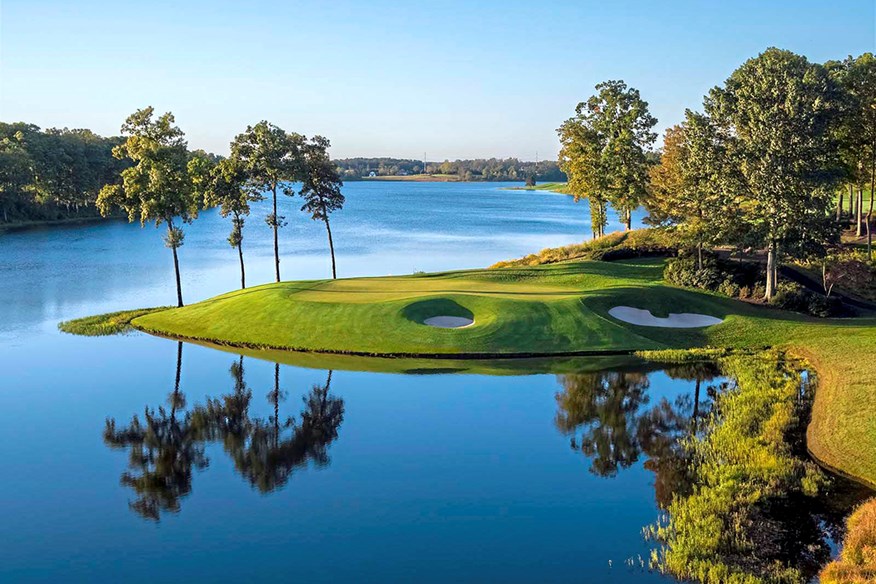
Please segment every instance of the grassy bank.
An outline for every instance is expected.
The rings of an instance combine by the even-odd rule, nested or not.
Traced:
[[[325,351],[339,358],[359,359],[363,356],[404,357],[413,359],[407,367],[391,365],[390,370],[424,370],[423,358],[443,357],[435,369],[470,370],[472,366],[459,365],[469,358],[552,355],[613,355],[645,350],[708,347],[746,349],[778,347],[808,359],[818,371],[820,383],[808,432],[808,447],[821,461],[849,475],[876,485],[876,400],[872,400],[876,379],[876,318],[820,319],[754,305],[708,293],[669,286],[662,279],[663,260],[657,257],[610,262],[582,260],[543,265],[404,276],[276,283],[233,292],[182,308],[157,311],[132,318],[133,326],[146,332],[247,351]],[[672,312],[694,312],[724,318],[723,324],[701,329],[664,329],[631,325],[612,318],[607,311],[618,304],[648,309],[660,317]],[[473,315],[474,325],[459,329],[438,329],[422,324],[427,317]],[[392,360],[369,361],[368,368],[385,368]]]

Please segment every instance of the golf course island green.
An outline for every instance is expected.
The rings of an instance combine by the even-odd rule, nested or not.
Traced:
[[[610,262],[577,260],[547,265],[459,271],[401,276],[282,282],[238,290],[184,307],[132,313],[131,326],[147,333],[254,353],[276,354],[291,351],[357,356],[458,360],[482,358],[589,355],[615,355],[654,350],[708,348],[755,350],[778,347],[807,360],[818,375],[819,385],[808,432],[808,447],[824,464],[867,483],[876,484],[876,402],[871,395],[876,383],[876,318],[821,319],[744,302],[710,293],[671,286],[663,280],[664,258],[641,258]],[[647,311],[658,322],[672,314],[703,315],[722,322],[698,327],[641,326],[612,317],[610,311],[618,306]],[[428,326],[426,320],[451,316],[467,326],[448,327]],[[76,321],[62,325],[65,330],[75,330]]]

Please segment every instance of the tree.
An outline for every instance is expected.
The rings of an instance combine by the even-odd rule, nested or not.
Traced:
[[[223,160],[211,168],[204,192],[205,206],[219,206],[221,217],[232,217],[232,230],[227,240],[230,246],[238,250],[241,275],[241,288],[246,289],[245,269],[242,246],[245,219],[250,213],[250,204],[265,199],[261,193],[246,188],[246,174],[239,161],[232,158]]]
[[[252,194],[260,194],[268,189],[272,194],[272,211],[266,218],[266,222],[273,231],[276,282],[280,282],[280,267],[278,233],[279,228],[285,225],[283,216],[278,215],[277,200],[278,188],[286,195],[293,196],[295,191],[285,183],[296,181],[301,178],[301,149],[305,138],[298,134],[286,132],[280,128],[264,120],[253,126],[248,126],[245,132],[236,136],[231,145],[232,158],[238,161],[246,173],[247,187]]]
[[[671,127],[666,131],[660,163],[650,168],[650,196],[644,201],[649,213],[648,221],[654,224],[673,227],[682,237],[695,245],[697,252],[698,268],[703,269],[703,247],[705,243],[718,241],[737,224],[738,207],[732,199],[732,189],[726,188],[720,177],[735,176],[722,169],[728,162],[728,154],[716,127],[707,116],[687,110],[682,124]]]
[[[330,145],[330,141],[321,136],[316,136],[303,148],[304,162],[303,183],[300,193],[305,202],[301,209],[311,214],[311,219],[323,221],[327,230],[332,266],[332,278],[337,279],[335,253],[329,219],[329,215],[334,211],[339,210],[343,207],[345,199],[341,191],[342,182],[337,168],[330,159],[327,150]]]
[[[872,258],[872,237],[871,228],[876,182],[876,57],[871,53],[865,53],[856,58],[850,57],[841,62],[830,62],[825,65],[843,92],[842,109],[837,136],[848,183],[850,200],[855,210],[853,220],[857,237],[863,235],[865,229],[868,241],[868,256]],[[863,195],[866,181],[870,183],[869,205],[865,216]]]
[[[576,203],[587,198],[590,208],[592,237],[604,236],[607,223],[606,204],[609,186],[608,177],[601,154],[605,147],[604,137],[594,130],[584,114],[584,104],[580,102],[576,108],[576,116],[568,120],[558,129],[561,145],[559,156],[560,168],[567,174],[569,191],[573,196]]]
[[[198,208],[194,190],[187,171],[188,155],[183,132],[174,125],[174,116],[170,111],[153,120],[154,109],[150,106],[129,116],[122,127],[122,134],[128,138],[113,149],[113,155],[118,159],[129,158],[134,164],[121,172],[121,184],[107,184],[101,190],[97,199],[97,205],[103,217],[110,214],[115,205],[127,211],[129,221],[140,220],[141,227],[151,220],[157,227],[163,223],[168,226],[164,244],[172,250],[176,282],[178,306],[183,306],[183,302],[177,249],[184,243],[184,231],[173,223],[177,217],[183,223],[190,223],[197,216]]]
[[[32,174],[29,157],[25,148],[23,131],[18,130],[10,136],[0,138],[0,209],[2,209],[4,222],[9,222],[9,214],[23,196],[25,188],[32,180]]]
[[[631,228],[631,212],[641,204],[647,189],[649,164],[647,151],[657,137],[651,130],[658,121],[648,113],[648,106],[635,88],[628,88],[624,82],[612,80],[596,85],[597,94],[576,106],[576,115],[565,122],[558,130],[562,146],[559,157],[560,167],[568,175],[570,190],[577,200],[586,196],[590,202],[594,236],[604,235],[604,228],[607,222],[605,202],[609,201],[624,219],[627,229]]]
[[[825,68],[791,52],[772,48],[746,62],[727,79],[724,86],[712,89],[705,103],[707,113],[720,129],[734,167],[724,168],[740,178],[735,185],[747,230],[758,238],[767,250],[767,281],[765,299],[771,299],[776,290],[779,263],[784,248],[803,247],[829,237],[826,221],[839,175],[839,169],[833,133],[837,110],[837,91]]]

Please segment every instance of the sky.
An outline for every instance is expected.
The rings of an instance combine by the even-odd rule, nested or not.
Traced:
[[[178,1],[0,0],[0,122],[26,121],[44,127],[89,128],[102,135],[117,135],[122,121],[135,110],[152,104],[159,112],[173,111],[191,146],[226,155],[231,138],[263,118],[289,131],[329,137],[334,157],[387,156],[435,160],[481,157],[555,158],[559,147],[555,130],[602,80],[621,79],[641,92],[662,130],[682,120],[684,108],[699,109],[705,92],[724,81],[737,66],[771,46],[789,49],[818,62],[876,51],[876,0],[757,0],[540,1],[489,0],[409,2],[373,1]]]

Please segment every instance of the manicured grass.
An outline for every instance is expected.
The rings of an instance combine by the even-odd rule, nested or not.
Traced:
[[[819,386],[808,433],[808,447],[820,460],[846,474],[876,485],[876,317],[824,320],[748,304],[716,295],[668,286],[662,280],[663,259],[639,259],[613,262],[575,261],[542,266],[448,272],[408,276],[275,283],[233,292],[182,308],[151,312],[133,319],[133,326],[148,332],[249,351],[270,350],[270,359],[284,354],[297,363],[312,358],[307,354],[277,353],[281,350],[329,351],[334,358],[358,361],[352,367],[361,367],[365,354],[414,358],[404,362],[387,359],[368,360],[367,369],[414,371],[432,369],[473,370],[464,358],[551,354],[613,354],[645,350],[708,347],[750,349],[781,347],[808,359],[818,373]],[[662,317],[671,312],[696,312],[725,318],[725,323],[703,329],[662,329],[630,325],[608,317],[608,310],[618,304],[645,308]],[[421,324],[426,317],[461,311],[474,315],[474,325],[460,329],[438,329]],[[426,366],[425,357],[443,357],[443,364]],[[508,372],[515,367],[501,365],[489,372]],[[323,363],[327,356],[312,357]]]
[[[85,336],[104,336],[120,334],[132,330],[131,321],[135,318],[157,311],[167,311],[170,307],[161,307],[121,311],[117,312],[71,320],[59,323],[58,328],[63,332]]]

